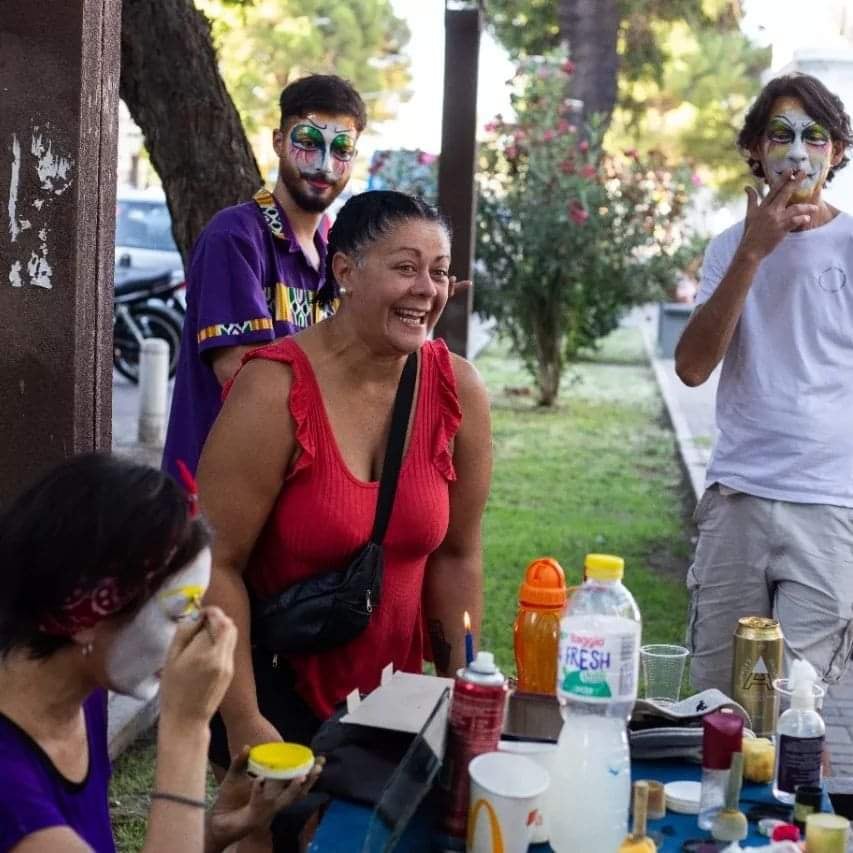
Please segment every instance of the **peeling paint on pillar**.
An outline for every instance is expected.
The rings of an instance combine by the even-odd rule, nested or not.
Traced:
[[[27,483],[70,454],[110,447],[111,326],[115,169],[121,0],[0,0],[0,337],[7,343],[0,364],[0,429],[0,508]]]
[[[40,226],[38,232],[38,245],[30,250],[26,257],[12,257],[8,277],[11,287],[23,287],[22,269],[26,272],[27,284],[49,290],[53,288],[53,267],[49,258],[48,234],[50,229],[42,223],[50,220],[50,203],[53,197],[61,196],[71,187],[73,180],[73,158],[62,152],[49,136],[49,125],[32,127],[29,156],[23,163],[23,169],[33,169],[37,184],[26,182],[29,186],[35,186],[36,197],[27,200],[35,210],[36,226]],[[12,154],[8,206],[10,239],[13,244],[17,242],[20,234],[34,226],[31,220],[18,217],[22,162],[21,147],[17,134],[13,133],[11,147]]]

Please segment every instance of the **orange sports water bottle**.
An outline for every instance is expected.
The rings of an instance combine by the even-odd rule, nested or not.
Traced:
[[[519,607],[514,625],[514,645],[517,675],[517,689],[523,692],[554,694],[556,687],[556,668],[561,615],[566,602],[567,591],[563,569],[557,561],[549,557],[536,559],[528,565],[519,592]]]

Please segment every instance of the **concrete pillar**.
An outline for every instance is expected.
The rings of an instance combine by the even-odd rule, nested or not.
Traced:
[[[0,506],[52,465],[74,453],[110,447],[113,241],[114,237],[116,136],[119,71],[120,0],[1,0],[0,5],[0,338],[3,342],[0,381]]]
[[[482,3],[447,0],[445,15],[445,65],[441,155],[439,162],[439,205],[450,218],[453,228],[453,247],[452,272],[461,280],[472,278],[476,232],[475,228],[476,200],[474,177],[476,169],[476,128],[479,44],[482,27]],[[473,294],[470,290],[460,294],[449,302],[436,329],[436,336],[444,338],[453,352],[467,357],[468,345],[468,325],[473,303]]]

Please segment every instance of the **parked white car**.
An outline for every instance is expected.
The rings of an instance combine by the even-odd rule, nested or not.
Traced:
[[[184,281],[184,270],[181,256],[173,240],[171,220],[164,193],[157,189],[141,190],[129,188],[120,188],[117,193],[116,218],[115,265],[141,271],[149,270],[153,273],[171,269],[174,282]],[[178,290],[178,298],[184,300],[184,289]]]

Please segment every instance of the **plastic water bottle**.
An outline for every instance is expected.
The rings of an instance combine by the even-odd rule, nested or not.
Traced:
[[[616,556],[591,554],[585,558],[585,583],[568,602],[561,624],[557,676],[557,694],[564,722],[557,748],[549,798],[551,821],[551,845],[557,853],[616,853],[627,832],[630,795],[630,759],[626,728],[637,695],[641,618],[635,600],[622,583],[625,562]]]

